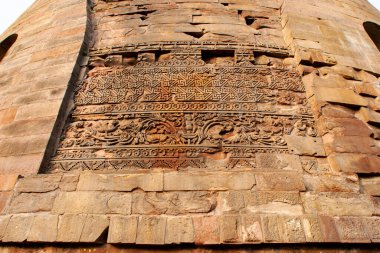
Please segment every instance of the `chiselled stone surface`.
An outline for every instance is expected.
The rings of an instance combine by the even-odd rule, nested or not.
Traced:
[[[165,242],[166,221],[166,217],[143,216],[139,217],[137,234],[136,243],[139,244],[164,244]]]
[[[85,223],[80,238],[80,242],[96,242],[100,239],[102,239],[101,236],[105,236],[104,233],[108,231],[107,230],[109,226],[109,219],[107,216],[95,215],[87,215]]]
[[[380,159],[378,156],[365,154],[347,153],[341,154],[334,154],[327,156],[332,169],[335,171],[339,172],[341,171],[351,173],[378,173],[380,170],[379,163],[380,165]]]
[[[53,207],[53,204],[57,195],[57,192],[50,192],[46,193],[22,193],[18,195],[13,197],[12,201],[9,208],[8,213],[30,213],[47,211],[51,211]]]
[[[194,240],[196,244],[219,244],[220,242],[220,217],[218,216],[206,216],[204,217],[193,217],[194,231]]]
[[[37,215],[34,217],[30,232],[27,241],[34,242],[52,242],[56,241],[57,236],[58,224],[58,219],[59,219],[58,215],[40,214],[42,215]]]
[[[59,221],[58,228],[57,241],[60,242],[79,242],[84,226],[86,222],[86,216],[88,215],[80,214],[79,215],[73,214],[65,214],[67,215],[60,216]]]
[[[62,176],[58,174],[59,175],[44,175],[32,176],[24,178],[19,179],[16,187],[16,191],[19,192],[49,192],[58,189],[59,183],[61,179]]]
[[[294,136],[285,136],[285,139],[288,145],[289,151],[294,154],[299,155],[323,156],[325,155],[325,152],[323,148],[322,140],[319,138],[304,137]]]
[[[136,238],[138,222],[138,217],[134,216],[112,216],[110,220],[110,223],[108,237],[108,243],[134,243],[136,242]]]
[[[21,242],[26,241],[27,238],[31,229],[33,223],[34,217],[34,216],[29,214],[27,215],[15,215],[11,217],[7,225],[4,235],[2,239],[3,242]]]
[[[360,218],[344,217],[339,217],[334,219],[339,233],[340,238],[342,242],[361,243],[366,243],[370,242],[370,239],[366,232],[365,228]]]
[[[165,236],[165,244],[172,244],[189,243],[193,243],[194,241],[194,229],[193,222],[191,218],[192,217],[168,217],[167,220]]]

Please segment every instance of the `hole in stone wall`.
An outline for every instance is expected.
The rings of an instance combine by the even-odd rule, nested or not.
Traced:
[[[0,63],[2,60],[6,55],[9,50],[16,41],[18,36],[17,34],[13,34],[9,36],[4,40],[0,43]]]
[[[246,24],[250,26],[251,25],[255,22],[255,18],[251,16],[246,16],[245,18]]]
[[[155,51],[155,60],[159,62],[166,61],[170,59],[170,51],[163,51],[159,50],[161,51]]]
[[[234,50],[202,50],[202,60],[207,63],[210,64],[220,63],[225,62],[229,62],[234,61]]]
[[[380,27],[378,24],[371,22],[364,22],[363,25],[365,30],[369,36],[376,46],[379,51],[380,51]]]
[[[186,34],[198,39],[202,37],[204,34],[203,32],[183,32]]]

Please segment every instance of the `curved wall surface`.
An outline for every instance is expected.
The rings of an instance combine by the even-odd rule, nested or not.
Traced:
[[[186,252],[232,251],[237,252],[305,252],[377,252],[380,239],[380,53],[376,44],[380,36],[374,28],[368,35],[363,23],[380,24],[380,14],[365,0],[306,1],[286,0],[129,0],[57,1],[39,0],[12,26],[0,38],[0,42],[12,34],[18,34],[17,39],[0,62],[0,223],[0,240],[9,252],[28,250],[53,251],[144,252],[148,250]],[[37,242],[51,245],[32,246]],[[55,243],[73,243],[59,246]]]

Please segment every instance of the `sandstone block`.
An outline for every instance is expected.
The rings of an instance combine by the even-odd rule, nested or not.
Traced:
[[[33,221],[29,235],[27,239],[27,241],[34,242],[53,242],[55,241],[57,237],[58,223],[58,215],[41,214],[35,216]]]
[[[335,216],[371,216],[374,212],[374,205],[371,199],[368,195],[365,195],[353,193],[324,193],[314,194],[309,192],[302,194],[302,198],[306,214],[319,214]]]
[[[5,231],[11,217],[12,216],[7,215],[5,216],[0,216],[0,240],[1,242],[4,235]]]
[[[247,215],[242,215],[241,217],[241,221],[242,225],[241,226],[241,230],[242,238],[243,242],[251,243],[255,243],[262,242],[263,240],[263,234],[261,226],[261,221],[259,216]]]
[[[332,118],[354,118],[355,116],[355,111],[352,109],[345,106],[340,105],[336,104],[327,104],[321,108],[321,114],[327,118],[331,119]]]
[[[245,207],[244,198],[244,192],[242,191],[224,191],[226,192],[221,192],[218,194],[218,198],[217,203],[219,203],[216,208],[216,210],[219,214],[219,212],[224,213],[237,213],[242,209]]]
[[[322,233],[318,216],[314,215],[303,215],[301,218],[302,223],[305,236],[307,242],[323,242],[324,240]]]
[[[64,174],[62,177],[61,181],[59,185],[59,188],[63,191],[74,191],[76,190],[79,179],[79,175],[77,174]]]
[[[284,240],[281,235],[281,233],[279,229],[279,223],[278,216],[270,215],[263,215],[265,216],[261,216],[261,219],[262,229],[264,237],[264,241],[269,243],[272,242],[283,242]]]
[[[359,182],[357,175],[343,175],[345,174],[337,175],[330,175],[326,174],[322,175],[316,175],[304,174],[304,181],[307,191],[318,192],[359,192],[360,187]]]
[[[74,214],[131,214],[132,196],[128,193],[121,193],[99,192],[60,192],[54,204],[52,212],[59,214],[69,213]]]
[[[166,221],[166,217],[144,216],[140,216],[142,217],[139,217],[137,233],[136,242],[136,244],[164,244],[165,242]]]
[[[33,215],[13,215],[10,219],[6,228],[2,241],[5,242],[22,242],[26,241],[27,238],[31,229],[34,217]]]
[[[280,229],[287,242],[294,243],[301,243],[306,242],[306,238],[304,232],[302,222],[300,218],[299,217],[291,216],[281,216],[279,217],[280,225]]]
[[[257,214],[268,214],[291,215],[303,215],[303,209],[300,197],[298,192],[284,191],[257,191],[253,192],[245,192],[244,197],[247,212]]]
[[[372,133],[371,129],[367,125],[361,121],[356,119],[350,118],[339,118],[325,117],[321,117],[317,120],[316,124],[318,131],[322,136],[329,133],[333,134],[336,136],[362,136],[369,137]]]
[[[267,170],[272,170],[279,171],[277,170],[292,171],[302,171],[302,168],[299,156],[295,155],[279,154],[261,153],[257,153],[256,156],[257,169],[262,170],[269,171]]]
[[[360,181],[363,193],[368,194],[374,196],[380,196],[380,177],[378,176],[376,177],[370,177],[366,178],[366,177],[360,179]]]
[[[78,214],[66,214],[62,216],[60,216],[58,227],[57,241],[60,242],[79,242],[86,220],[86,216],[88,215]]]
[[[102,174],[88,173],[84,173],[80,175],[78,186],[78,191],[131,191],[135,189],[139,188],[145,191],[163,191],[163,173],[132,174]]]
[[[369,109],[362,107],[357,114],[356,114],[358,118],[359,118],[365,122],[369,123],[370,124],[379,124],[380,122],[380,113],[378,112],[373,111]]]
[[[380,242],[380,218],[378,217],[366,217],[361,220],[365,228],[365,230],[367,233],[367,234],[371,240],[371,241],[376,243]]]
[[[380,173],[380,157],[374,155],[360,154],[356,154],[352,153],[350,154],[332,154],[328,156],[328,160],[332,169],[337,172],[358,173]]]
[[[164,174],[164,191],[182,190],[186,191],[191,190],[203,191],[204,190],[240,190],[251,189],[255,184],[255,180],[254,173],[249,171],[239,171],[235,172],[196,172],[172,172]]]
[[[376,154],[380,153],[380,148],[376,147],[375,143],[373,139],[369,137],[359,136],[337,136],[330,134],[326,134],[328,135],[323,136],[323,140],[325,147],[326,153],[329,155],[333,153],[359,153],[372,154]]]
[[[133,199],[132,214],[160,214],[175,215],[193,213],[208,213],[215,209],[217,203],[215,194],[208,192],[202,192],[199,191],[195,192],[173,192],[153,193],[133,192]]]
[[[290,172],[275,172],[273,173],[257,173],[256,176],[257,185],[257,189],[261,191],[304,191],[305,188],[302,176],[300,173]]]
[[[107,216],[95,215],[87,215],[84,225],[83,230],[80,237],[80,242],[99,242],[109,226],[109,219]]]
[[[111,216],[108,237],[108,243],[135,243],[136,241],[137,230],[138,222],[138,217],[134,216]]]
[[[193,217],[194,231],[194,236],[195,244],[200,245],[215,244],[219,244],[220,242],[220,224],[219,226],[220,220],[219,222],[220,218],[219,216],[206,216],[202,217]]]
[[[332,217],[321,215],[319,215],[319,220],[323,237],[324,242],[340,242],[339,234],[334,221]]]
[[[19,192],[34,192],[41,193],[53,191],[57,189],[62,176],[58,174],[53,174],[51,175],[40,175],[30,176],[23,178],[19,179],[19,180],[16,187],[16,191]]]
[[[12,192],[0,192],[0,214],[1,214],[5,213],[12,196]]]
[[[241,225],[240,216],[236,215],[226,215],[221,217],[220,222],[220,238],[221,242],[228,243],[235,243],[239,241],[240,240],[239,236],[241,233],[240,228],[241,230]]]
[[[52,209],[54,201],[58,193],[54,192],[49,192],[47,193],[22,193],[14,197],[10,205],[8,212],[11,213],[29,213],[38,212],[49,211]]]
[[[299,155],[324,156],[325,156],[325,152],[323,146],[322,140],[319,138],[306,137],[296,136],[286,135],[285,137],[286,143],[287,141],[289,151],[294,154]]]
[[[315,94],[317,100],[320,100],[335,103],[347,105],[360,106],[367,106],[368,102],[363,98],[359,95],[355,94],[354,90],[349,89],[337,88],[332,88],[320,87],[316,89]]]
[[[193,243],[194,241],[194,231],[193,222],[191,218],[192,217],[168,217],[167,220],[165,236],[165,244],[172,244],[189,243]]]
[[[342,242],[359,243],[369,243],[370,241],[369,237],[368,236],[362,223],[360,218],[350,217],[335,217],[334,219],[339,235],[340,238]]]
[[[375,210],[374,213],[375,216],[380,216],[380,197],[375,197],[373,198],[372,198]]]
[[[7,191],[12,191],[16,183],[19,176],[20,175],[14,174],[8,174],[6,175],[0,175],[0,192]]]
[[[380,95],[380,87],[372,83],[365,82],[363,83],[362,83],[355,85],[355,90],[358,94],[368,96],[375,97],[379,97]]]

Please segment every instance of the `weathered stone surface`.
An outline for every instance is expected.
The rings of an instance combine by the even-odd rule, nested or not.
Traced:
[[[206,213],[210,212],[215,209],[216,205],[216,198],[215,194],[208,192],[202,192],[199,191],[195,192],[175,192],[153,193],[149,193],[137,192],[133,193],[133,197],[132,214],[160,214],[175,215],[191,213]]]
[[[324,242],[340,242],[340,238],[334,221],[332,217],[327,216],[323,215],[319,215],[319,220],[321,227],[322,234],[323,236]]]
[[[266,153],[264,154],[260,153],[256,154],[257,169],[260,170],[266,170],[264,171],[272,170],[276,171],[280,170],[289,171],[302,171],[302,168],[299,156],[295,155],[279,154],[270,154]]]
[[[305,236],[307,242],[323,242],[324,240],[318,217],[319,216],[313,215],[304,215],[300,218],[302,223]]]
[[[280,216],[279,219],[281,228],[280,229],[287,242],[295,243],[299,243],[306,242],[306,240],[302,223],[301,219],[299,217],[291,216]]]
[[[19,179],[16,187],[16,191],[19,192],[49,192],[58,189],[59,183],[62,177],[62,176],[58,174],[54,175],[41,175],[31,176]]]
[[[42,214],[40,214],[35,216],[33,221],[29,235],[27,239],[27,241],[34,242],[53,242],[55,241],[57,237],[58,223],[58,215]]]
[[[5,216],[0,216],[0,241],[1,241],[3,237],[8,224],[11,217],[10,215],[3,215]]]
[[[9,191],[13,190],[14,187],[16,183],[19,176],[20,175],[14,174],[8,174],[6,175],[0,175],[0,192],[5,191]]]
[[[368,102],[363,98],[359,95],[355,94],[353,90],[340,88],[334,88],[318,87],[320,88],[316,89],[315,95],[318,100],[320,100],[341,104],[359,106],[367,106]]]
[[[81,191],[131,191],[139,188],[145,191],[163,191],[163,173],[130,174],[105,174],[83,173],[80,177],[78,185],[78,190]]]
[[[360,218],[346,217],[335,217],[334,219],[339,235],[340,238],[342,242],[359,243],[366,243],[370,242],[370,238],[368,236]]]
[[[329,155],[333,153],[360,153],[372,155],[380,153],[380,147],[377,147],[373,139],[369,137],[359,136],[336,136],[331,134],[323,135],[323,141],[326,152]]]
[[[136,241],[137,230],[138,224],[138,217],[136,216],[112,216],[110,220],[110,223],[108,237],[107,243],[135,243]]]
[[[376,242],[376,243],[380,242],[380,218],[378,217],[369,217],[367,218],[363,218],[361,221],[365,228],[365,230],[367,233],[372,242]]]
[[[202,217],[194,217],[192,218],[194,227],[194,238],[195,244],[219,244],[220,242],[220,217],[218,216],[206,216]]]
[[[187,172],[172,172],[164,174],[164,190],[168,191],[183,190],[196,190],[200,191],[207,190],[242,190],[251,189],[255,184],[255,178],[253,172],[246,171],[238,172],[220,172],[216,173],[202,172],[197,173]]]
[[[95,215],[87,215],[84,225],[83,230],[80,237],[80,242],[96,242],[103,238],[101,238],[101,236],[105,236],[103,232],[106,232],[110,222],[108,217],[107,216]]]
[[[139,218],[138,225],[136,241],[137,244],[164,244],[165,242],[166,221],[167,217],[144,216],[140,216]]]
[[[63,191],[74,191],[76,190],[79,179],[79,174],[64,174],[62,177],[61,181],[59,185],[59,188]]]
[[[10,192],[0,192],[0,214],[1,214],[5,213],[9,205],[10,200],[11,202],[12,194],[14,193]]]
[[[130,214],[131,212],[132,198],[131,194],[127,193],[93,192],[90,191],[86,192],[82,192],[78,191],[76,192],[62,192],[58,195],[53,208],[52,212],[60,214],[68,213],[75,214]]]
[[[294,154],[299,155],[324,156],[325,156],[325,152],[323,147],[322,140],[319,138],[304,137],[287,135],[288,136],[285,136],[286,143],[287,141],[289,151]]]
[[[261,216],[261,219],[262,229],[264,237],[264,241],[269,243],[272,242],[279,242],[284,241],[280,231],[279,228],[279,220],[278,216],[270,215],[264,215],[266,216]]]
[[[60,242],[79,242],[86,220],[86,216],[88,215],[78,214],[67,214],[60,216],[58,227],[57,241]]]
[[[220,222],[220,238],[221,242],[228,243],[234,243],[238,242],[240,238],[239,238],[241,226],[240,216],[236,215],[226,215],[221,217]]]
[[[226,192],[222,192],[218,193],[217,205],[216,210],[217,213],[238,213],[239,211],[245,207],[244,199],[244,195],[245,191],[224,191]]]
[[[321,109],[321,114],[326,117],[330,119],[335,118],[354,118],[355,116],[355,110],[354,110],[351,108],[345,106],[334,104],[325,104]]]
[[[22,193],[14,197],[11,203],[9,208],[8,213],[30,213],[48,211],[52,210],[54,201],[57,195],[57,192],[50,192],[46,193]]]
[[[362,190],[363,193],[368,194],[374,196],[380,196],[380,177],[378,176],[374,177],[366,177],[360,178],[360,182]]]
[[[246,207],[246,211],[251,213],[258,214],[268,214],[291,215],[299,215],[303,214],[303,208],[301,202],[300,196],[298,192],[282,191],[257,191],[253,192],[245,192],[244,197]]]
[[[306,214],[319,214],[335,216],[371,216],[374,212],[374,206],[371,198],[367,195],[351,193],[322,193],[314,194],[309,192],[302,194],[302,198]]]
[[[302,176],[298,173],[292,172],[274,172],[272,173],[258,173],[255,175],[257,183],[256,189],[263,191],[304,191],[305,188]]]
[[[324,116],[319,118],[316,125],[320,134],[323,135],[330,133],[339,136],[366,136],[366,137],[370,136],[372,132],[370,128],[366,124],[361,121],[357,119],[349,118],[333,118]]]
[[[358,173],[376,173],[380,172],[380,157],[374,155],[362,154],[356,154],[352,153],[350,154],[332,154],[328,156],[328,160],[332,169],[337,172]]]
[[[380,96],[380,87],[371,83],[365,82],[363,83],[362,83],[355,85],[355,90],[358,94],[363,95],[369,96],[376,97]]]
[[[337,175],[326,174],[324,175],[316,175],[304,174],[304,181],[307,191],[318,192],[359,192],[360,187],[359,182],[357,175],[343,175],[345,174]]]
[[[263,235],[261,225],[261,221],[260,216],[246,215],[242,215],[241,218],[241,236],[243,241],[248,243],[252,243],[262,242],[263,240]]]
[[[194,241],[194,231],[193,222],[191,218],[192,217],[168,217],[167,220],[165,236],[165,244],[172,244],[189,243],[193,243]]]
[[[378,112],[373,111],[369,109],[362,107],[357,114],[356,114],[358,118],[359,118],[365,122],[369,123],[370,124],[380,124],[380,113]]]
[[[34,216],[29,214],[27,215],[13,215],[10,219],[6,228],[2,241],[5,242],[22,242],[26,241],[33,223],[34,217]]]

